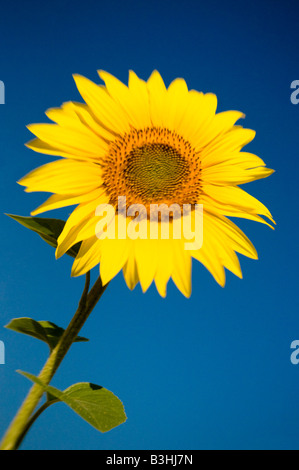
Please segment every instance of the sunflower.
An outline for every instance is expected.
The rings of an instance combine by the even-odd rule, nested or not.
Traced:
[[[101,278],[104,285],[122,270],[128,287],[132,290],[139,281],[144,292],[154,281],[161,296],[165,296],[167,284],[170,278],[187,298],[191,293],[191,273],[192,257],[202,263],[221,286],[225,286],[225,267],[241,279],[242,273],[236,252],[257,260],[257,252],[248,238],[228,217],[241,217],[264,223],[273,228],[266,220],[274,221],[269,211],[263,204],[238,186],[271,175],[274,171],[266,168],[263,160],[254,154],[242,151],[243,147],[253,140],[256,132],[234,124],[245,115],[237,111],[227,111],[216,114],[217,99],[214,94],[188,90],[185,80],[177,77],[167,89],[158,71],[154,71],[146,83],[130,70],[128,87],[106,71],[98,71],[105,85],[98,85],[80,75],[73,75],[76,85],[85,103],[66,102],[59,108],[50,108],[45,115],[56,124],[34,124],[27,127],[37,137],[25,145],[35,151],[62,158],[35,169],[19,181],[27,192],[44,191],[52,194],[32,215],[55,209],[73,205],[77,206],[70,215],[58,240],[56,258],[60,257],[74,244],[81,242],[80,249],[72,267],[72,276],[82,275],[99,264]],[[169,213],[169,237],[162,237],[161,232],[164,222],[162,210],[154,220],[150,215],[151,207],[171,207],[174,203],[178,208],[182,219],[188,216],[182,211],[185,206],[190,208],[188,215],[194,225],[196,209],[202,207],[201,216],[202,243],[186,248],[186,235],[174,236],[173,231],[176,218],[173,212]],[[135,236],[107,236],[108,227],[132,224],[135,220]],[[140,216],[141,206],[146,236],[138,236],[136,219]],[[108,222],[107,212],[97,213],[98,206],[115,209]],[[106,218],[106,224],[100,235],[98,226],[101,216]],[[148,235],[154,224],[158,234],[155,238]],[[120,196],[125,202],[124,212],[118,206]],[[137,206],[136,218],[128,211]]]

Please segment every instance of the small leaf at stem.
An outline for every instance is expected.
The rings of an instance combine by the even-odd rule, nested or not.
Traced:
[[[45,384],[37,377],[31,374],[19,370],[18,372],[43,388],[48,394],[65,403],[82,418],[98,430],[104,433],[125,422],[127,418],[124,409],[122,402],[110,391],[100,386],[90,383],[78,383],[71,386],[65,390],[61,391],[51,386]]]
[[[10,321],[5,327],[11,330],[31,336],[43,341],[47,343],[51,350],[53,350],[57,344],[63,334],[65,330],[51,322],[47,321],[37,321],[30,318],[24,317],[22,318],[17,318]],[[75,342],[89,341],[88,339],[83,337],[77,336]]]
[[[63,229],[65,224],[65,221],[59,219],[45,218],[15,215],[11,214],[5,214],[14,220],[18,222],[25,227],[35,232],[45,241],[50,245],[56,248],[57,246],[57,240]],[[77,255],[80,247],[80,243],[77,243],[67,251],[67,254],[75,258]]]

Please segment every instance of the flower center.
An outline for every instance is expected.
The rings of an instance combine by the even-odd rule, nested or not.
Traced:
[[[110,203],[116,205],[119,196],[126,196],[127,206],[138,203],[144,205],[148,210],[150,204],[160,204],[164,203],[170,205],[174,203],[181,205],[197,203],[201,190],[200,178],[201,168],[199,156],[187,141],[173,131],[167,129],[154,127],[141,130],[132,129],[130,133],[123,136],[110,144],[109,153],[102,164],[104,185],[110,198]]]
[[[141,197],[147,202],[153,201],[158,202],[174,197],[177,187],[181,184],[182,178],[187,177],[189,172],[188,163],[175,148],[163,143],[147,143],[139,147],[133,148],[127,156],[127,162],[124,171],[124,175],[128,187],[137,198]]]

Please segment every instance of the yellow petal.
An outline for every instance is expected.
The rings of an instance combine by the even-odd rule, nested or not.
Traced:
[[[149,95],[147,85],[147,83],[139,78],[137,76],[131,69],[129,72],[129,91],[130,89],[132,99],[133,99],[138,110],[139,123],[138,128],[143,128],[150,127],[152,123],[151,118],[149,103]]]
[[[265,162],[259,157],[251,153],[240,151],[231,151],[228,149],[225,153],[218,152],[220,153],[214,152],[213,155],[209,155],[209,158],[205,158],[202,162],[203,168],[207,168],[213,166],[221,164],[222,165],[230,165],[237,166],[241,168],[246,169],[254,168],[262,166],[266,166]]]
[[[95,215],[96,209],[101,202],[101,197],[97,197],[93,200],[79,205],[71,214],[68,218],[64,227],[57,241],[58,245],[56,251],[56,258],[58,258],[64,254],[71,246],[80,241],[96,235],[96,226],[99,220],[99,218]],[[105,200],[105,194],[102,200]]]
[[[218,284],[223,287],[225,286],[225,273],[224,269],[223,264],[213,246],[206,240],[203,246],[200,250],[192,251],[190,253],[194,258],[203,264],[212,275]]]
[[[128,87],[115,77],[109,73],[99,69],[98,73],[100,77],[105,83],[106,88],[112,99],[116,102],[120,104],[126,114],[131,117],[132,108],[132,104],[130,101],[130,93]]]
[[[244,169],[240,167],[231,165],[221,164],[223,165],[216,165],[206,168],[202,168],[202,177],[205,182],[209,184],[228,185],[238,185],[243,184],[259,179],[265,178],[273,174],[274,170],[263,167],[254,168],[250,169]]]
[[[81,75],[75,74],[73,76],[77,87],[82,97],[100,122],[111,131],[122,134],[130,130],[129,124],[127,116],[118,103],[114,101],[104,87],[97,85]]]
[[[96,265],[100,263],[101,250],[102,240],[100,240],[95,236],[94,236],[86,240],[83,240],[78,253],[72,267],[72,276],[77,276],[82,275],[86,273],[96,266]]]
[[[80,121],[78,117],[74,111],[73,104],[72,102],[67,102],[62,104],[62,106],[58,108],[52,108],[48,109],[45,113],[47,117],[57,124],[61,126],[70,127],[76,127],[80,126]],[[82,122],[81,125],[82,127]]]
[[[201,155],[201,159],[204,167],[208,165],[206,164],[216,163],[219,156],[227,155],[231,154],[237,150],[239,150],[253,140],[255,136],[255,131],[237,126],[234,126],[228,133],[221,134],[217,137],[206,147],[202,150]],[[200,145],[198,145],[198,149],[200,149]]]
[[[76,155],[73,153],[69,153],[67,152],[52,146],[49,144],[37,138],[26,143],[25,146],[39,153],[56,156],[59,156],[67,158],[76,159],[81,161],[84,160],[89,161],[98,162],[99,160],[98,156],[88,156],[86,154],[84,158],[83,154],[80,155]]]
[[[242,273],[239,261],[237,256],[227,241],[223,237],[221,233],[214,232],[209,234],[212,237],[214,250],[215,250],[220,261],[224,267],[228,269],[239,278],[242,278]]]
[[[173,250],[172,245],[169,240],[158,240],[157,249],[158,260],[157,263],[157,268],[155,276],[155,283],[158,291],[161,296],[164,297],[166,296],[166,287],[169,280],[173,271],[174,265],[173,254]]]
[[[117,275],[118,273],[124,266],[127,261],[129,253],[131,241],[126,239],[109,239],[107,238],[103,240],[103,245],[101,257],[100,268],[100,273],[103,284],[104,285]]]
[[[268,218],[271,222],[275,223],[271,214],[264,204],[263,204],[258,200],[241,189],[235,186],[221,186],[205,184],[203,189],[205,193],[208,197],[207,201],[214,205],[218,209],[222,209],[223,213],[228,210],[232,209],[236,209],[240,211],[244,211],[253,214],[259,214],[264,216]]]
[[[182,120],[177,125],[177,132],[190,142],[193,147],[201,148],[201,137],[210,126],[215,116],[217,105],[217,99],[215,95],[210,93],[204,94],[191,89],[186,107],[184,110],[184,115]]]
[[[173,246],[174,268],[171,275],[174,282],[178,289],[188,298],[191,294],[191,264],[192,266],[191,256],[189,251],[184,250],[184,243],[180,240],[172,240]]]
[[[97,220],[95,217],[91,216],[83,220],[70,230],[70,231],[64,239],[58,240],[58,246],[56,250],[56,259],[57,259],[67,252],[69,249],[77,243],[90,238],[93,237],[96,232],[96,228]]]
[[[128,258],[123,268],[123,274],[127,285],[130,290],[133,290],[138,282],[139,282],[139,278],[137,269],[137,265],[135,260],[134,251],[134,244],[132,244],[131,248],[128,255]]]
[[[161,76],[158,71],[154,70],[147,82],[147,86],[149,94],[149,100],[151,119],[153,126],[162,127],[166,120],[167,116],[165,116],[165,105],[167,98],[167,93],[165,85]]]
[[[95,191],[89,192],[85,194],[81,194],[77,196],[69,195],[65,195],[55,194],[51,196],[42,204],[38,208],[31,212],[31,215],[34,216],[44,212],[64,207],[74,205],[80,204],[84,202],[87,202],[96,198],[101,197],[103,193],[103,189],[96,189]]]
[[[210,121],[210,125],[204,127],[204,129],[202,128],[200,133],[198,134],[198,141],[194,145],[197,151],[207,146],[211,143],[213,143],[215,139],[232,129],[237,120],[245,117],[244,114],[238,111],[226,111],[214,115],[212,120]],[[197,137],[194,137],[195,140]]]
[[[208,230],[209,233],[221,233],[223,237],[233,250],[238,252],[250,258],[255,259],[259,259],[255,248],[251,242],[241,229],[231,221],[225,217],[219,214],[218,215],[205,211],[204,226],[204,244],[205,242],[205,230]]]
[[[23,186],[26,186],[26,192],[42,191],[69,195],[77,195],[92,191],[98,188],[102,185],[101,170],[100,166],[92,163],[66,159],[62,159],[44,165],[32,171],[19,180],[18,183]]]
[[[60,151],[79,156],[83,159],[100,157],[107,152],[108,147],[106,142],[82,125],[81,128],[68,128],[53,124],[32,124],[27,126],[28,129],[41,140]]]
[[[144,239],[138,239],[134,241],[135,249],[135,256],[138,273],[143,292],[145,292],[153,281],[156,272],[157,266],[158,257],[157,248],[158,240]]]
[[[165,123],[167,128],[175,131],[178,127],[183,118],[189,103],[189,98],[188,89],[185,80],[178,78],[172,82],[168,88],[167,93],[167,99],[166,106],[164,111],[166,115]]]
[[[229,205],[225,206],[226,205],[217,204],[217,201],[213,201],[209,198],[205,196],[202,196],[201,202],[204,206],[206,210],[210,213],[217,215],[224,215],[230,217],[234,217],[243,218],[261,223],[265,224],[274,230],[273,226],[260,216],[253,213],[246,212],[243,210]]]
[[[77,103],[71,101],[63,104],[61,108],[50,109],[46,113],[49,118],[61,125],[65,125],[67,127],[71,127],[67,123],[68,116],[72,116],[72,118],[82,126],[83,125],[93,132],[102,139],[107,142],[115,139],[115,135],[109,131],[99,124],[95,116],[92,112],[90,108],[84,103]],[[63,120],[64,119],[60,114],[65,113],[65,124]]]

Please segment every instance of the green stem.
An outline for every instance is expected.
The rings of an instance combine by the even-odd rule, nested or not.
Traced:
[[[20,446],[24,438],[33,424],[41,414],[44,411],[52,404],[53,404],[59,401],[60,400],[47,400],[44,404],[39,407],[38,409],[32,416],[26,425],[22,433],[19,437],[18,440],[15,445],[15,450],[17,450]]]
[[[108,285],[103,286],[100,277],[97,280],[89,292],[90,273],[87,273],[85,287],[76,312],[69,325],[56,346],[51,353],[48,359],[38,377],[43,383],[48,385],[76,337],[93,309]],[[0,450],[16,450],[19,441],[29,423],[30,419],[44,392],[40,385],[34,384],[30,390],[27,396],[18,412],[7,431],[1,443]]]

